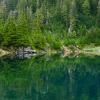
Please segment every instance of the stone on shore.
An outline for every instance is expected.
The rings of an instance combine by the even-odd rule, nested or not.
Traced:
[[[1,49],[0,50],[0,57],[4,56],[9,54],[11,52]]]

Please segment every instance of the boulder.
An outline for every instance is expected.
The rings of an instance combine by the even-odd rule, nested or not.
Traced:
[[[19,55],[26,54],[32,54],[36,53],[36,50],[34,50],[30,47],[19,47],[16,52],[16,54],[21,54]]]

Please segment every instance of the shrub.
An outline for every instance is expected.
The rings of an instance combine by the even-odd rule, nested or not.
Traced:
[[[87,43],[95,43],[100,45],[100,29],[98,28],[92,28],[86,33],[86,37]]]

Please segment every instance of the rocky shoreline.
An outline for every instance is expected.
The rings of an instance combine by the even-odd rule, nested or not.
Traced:
[[[7,55],[14,54],[19,57],[22,58],[30,58],[35,55],[50,54],[55,54],[60,53],[64,55],[65,56],[69,56],[67,55],[73,54],[78,55],[82,53],[85,54],[99,55],[100,57],[100,47],[86,48],[81,49],[77,46],[68,46],[70,47],[63,46],[61,50],[58,51],[54,50],[50,50],[44,51],[42,50],[38,51],[40,50],[36,51],[38,50],[34,50],[30,47],[20,47],[15,50],[6,50],[0,49],[0,57],[6,56]]]
[[[0,57],[8,55],[14,55],[18,57],[23,59],[24,58],[30,58],[35,55],[41,55],[48,54],[46,55],[57,54],[59,53],[60,54],[66,55],[64,56],[70,55],[73,51],[68,47],[63,46],[61,50],[54,50],[49,48],[46,50],[35,50],[34,48],[34,50],[30,47],[20,47],[15,50],[14,49],[12,50],[7,50],[9,51],[1,49],[0,50]]]

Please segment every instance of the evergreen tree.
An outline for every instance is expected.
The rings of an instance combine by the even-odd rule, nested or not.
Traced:
[[[69,36],[71,32],[75,31],[76,23],[77,17],[77,13],[76,2],[77,1],[73,0],[70,6],[70,13],[69,11],[70,16],[69,14],[70,18],[69,21],[70,19],[69,32]]]
[[[6,20],[8,15],[6,14],[8,14],[7,11],[7,6],[4,1],[1,1],[0,4],[0,19]]]
[[[29,25],[31,25],[28,20],[27,18],[27,14],[26,13],[22,11],[23,12],[20,12],[19,16],[18,14],[17,25],[17,34],[18,32],[20,39],[19,37],[19,41],[18,39],[20,45],[27,45],[29,43],[28,39],[29,41],[29,37],[31,32],[31,26]]]
[[[57,37],[56,41],[58,39],[60,39],[65,38],[67,35],[68,33],[68,36],[75,36],[75,38],[77,33],[77,37],[79,36],[78,34],[82,34],[82,36],[86,37],[87,30],[92,30],[92,27],[95,27],[95,29],[98,25],[100,28],[100,0],[0,0],[0,37],[4,37],[4,44],[6,45],[23,46],[21,45],[26,46],[36,44],[36,47],[38,43],[40,46],[43,39],[46,42],[44,38],[48,38],[50,34],[52,38],[53,37]],[[1,38],[0,41],[2,40]]]
[[[89,0],[84,0],[83,3],[82,7],[83,9],[83,14],[88,15],[90,14],[90,4]]]
[[[3,32],[4,30],[4,45],[9,46],[13,45],[14,47],[17,43],[17,36],[18,36],[16,31],[16,27],[15,20],[9,17],[6,22],[4,26]]]
[[[98,1],[97,14],[97,21],[99,28],[100,26],[100,0]]]
[[[0,21],[0,46],[2,44],[3,40],[3,32],[4,22],[1,18]]]

